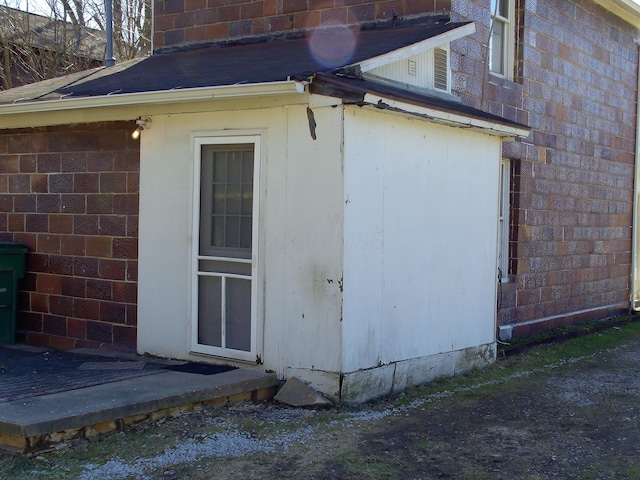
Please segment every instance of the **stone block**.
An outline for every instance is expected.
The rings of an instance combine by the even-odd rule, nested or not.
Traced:
[[[296,407],[326,407],[331,406],[334,404],[296,377],[291,377],[286,382],[274,398],[277,402]]]

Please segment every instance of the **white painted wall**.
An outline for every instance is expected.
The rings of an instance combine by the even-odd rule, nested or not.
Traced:
[[[348,372],[384,364],[492,343],[495,335],[496,247],[498,187],[501,144],[500,138],[428,122],[349,106],[345,114],[345,221],[343,335],[343,371]]]
[[[342,117],[340,109],[320,108],[314,110],[317,124],[317,141],[311,139],[305,105],[293,105],[271,108],[247,109],[246,102],[236,112],[233,103],[226,102],[224,112],[152,115],[152,128],[144,131],[141,140],[141,169],[140,192],[138,333],[138,350],[165,357],[200,360],[207,358],[190,354],[191,273],[191,204],[193,196],[193,135],[262,131],[264,148],[260,205],[261,213],[259,257],[264,304],[261,304],[264,338],[261,369],[273,369],[283,376],[288,368],[296,368],[339,371],[341,363],[341,295],[339,282],[342,274],[342,224],[343,206],[341,148]]]
[[[419,119],[355,107],[335,107],[310,95],[318,139],[311,139],[306,104],[261,107],[226,101],[223,110],[206,113],[152,115],[152,128],[142,132],[141,161],[138,351],[167,357],[205,361],[216,359],[190,354],[191,324],[191,254],[194,136],[263,133],[260,197],[259,279],[261,292],[262,364],[254,368],[275,370],[281,377],[300,376],[333,398],[364,399],[389,391],[401,380],[403,385],[434,377],[438,371],[459,371],[475,362],[467,355],[491,356],[495,330],[496,248],[500,139]],[[352,374],[341,383],[341,374],[388,365],[364,376]],[[412,372],[410,365],[429,365],[428,372]],[[456,352],[447,364],[445,352]],[[413,361],[433,356],[434,362]]]

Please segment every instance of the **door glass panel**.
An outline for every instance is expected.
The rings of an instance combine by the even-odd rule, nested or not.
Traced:
[[[244,152],[242,160],[242,180],[244,184],[248,184],[252,183],[253,179],[253,152]]]
[[[236,216],[240,214],[241,184],[237,183],[227,183],[226,202],[227,200],[226,209],[226,213],[231,216],[231,215]],[[222,212],[222,210],[219,211]]]
[[[237,350],[250,351],[250,337],[247,333],[251,330],[251,281],[243,279],[227,278],[226,283],[226,347]]]
[[[248,184],[244,184],[242,187],[241,214],[244,216],[252,216],[253,197],[252,186]]]
[[[220,347],[222,346],[222,313],[221,296],[222,290],[220,277],[199,276],[198,295],[198,343],[205,345]]]
[[[251,258],[251,235],[246,234],[246,223],[252,224],[253,217],[253,182],[254,160],[253,145],[207,145],[202,147],[201,156],[201,176],[200,255],[213,256],[227,256],[241,258]]]
[[[252,222],[250,217],[244,217],[239,220],[241,221],[240,228],[240,248],[250,248],[251,244],[252,228]]]
[[[235,216],[230,216],[226,218],[225,233],[225,247],[240,247],[239,232],[239,228],[240,218]]]
[[[249,277],[251,276],[251,263],[238,263],[229,261],[204,259],[199,261],[199,272],[213,272],[223,274],[237,274]]]
[[[227,175],[226,182],[233,184],[238,184],[242,182],[242,152],[237,152],[233,151],[228,153],[228,165]]]
[[[226,167],[227,165],[226,160],[226,156],[224,152],[211,152],[212,160],[214,165],[214,169],[213,182],[220,182],[224,183],[226,179]]]
[[[212,186],[212,199],[213,203],[211,212],[224,212],[226,207],[226,198],[225,185],[216,185],[215,182]]]

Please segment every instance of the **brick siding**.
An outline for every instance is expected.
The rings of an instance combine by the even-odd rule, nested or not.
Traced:
[[[154,49],[188,43],[209,41],[219,39],[259,35],[292,30],[305,29],[338,23],[343,24],[354,24],[389,18],[395,15],[413,15],[427,12],[448,11],[451,7],[451,0],[386,0],[382,1],[362,0],[155,0],[154,9]]]
[[[529,139],[504,143],[503,156],[512,159],[509,282],[501,286],[499,325],[520,325],[518,335],[621,311],[629,307],[638,52],[635,28],[588,0],[518,0],[519,38],[516,61],[516,82],[489,75],[486,65],[490,22],[489,0],[406,0],[384,1],[356,0],[155,0],[155,47],[312,27],[336,22],[350,23],[450,9],[454,21],[474,20],[477,33],[451,43],[452,90],[463,102],[533,127]],[[65,347],[113,345],[135,348],[139,144],[129,139],[132,123],[108,123],[0,132],[0,238],[24,241],[32,250],[20,300],[19,330],[28,342]],[[542,318],[549,321],[522,325]]]
[[[503,154],[513,163],[510,259],[511,284],[503,285],[499,325],[506,325],[547,318],[549,322],[521,327],[517,333],[525,334],[598,316],[605,316],[628,308],[630,295],[631,237],[637,86],[638,48],[634,41],[637,33],[632,26],[589,1],[519,1],[524,34],[519,49],[519,70],[522,76],[519,82],[510,82],[484,72],[489,25],[488,1],[453,2],[454,15],[475,14],[477,32],[473,39],[454,42],[452,55],[456,93],[464,102],[527,124],[534,130],[525,142],[504,143]]]
[[[518,335],[622,311],[629,307],[631,263],[631,236],[635,139],[638,51],[635,28],[589,0],[516,0],[515,26],[518,41],[515,56],[515,82],[488,74],[487,61],[490,20],[490,0],[413,1],[323,0],[208,0],[205,9],[204,0],[156,1],[155,47],[320,26],[334,22],[353,23],[450,9],[454,21],[475,21],[476,34],[452,43],[451,56],[453,92],[465,103],[533,127],[531,136],[524,141],[505,142],[502,155],[512,160],[509,283],[501,285],[498,318],[499,325],[512,325],[544,319],[548,321],[519,328]]]
[[[136,337],[139,159],[139,143],[129,137],[136,124],[131,122],[111,122],[0,131],[0,239],[24,242],[29,248],[26,275],[20,285],[17,326],[19,340],[32,344],[63,348],[82,347],[135,349]]]

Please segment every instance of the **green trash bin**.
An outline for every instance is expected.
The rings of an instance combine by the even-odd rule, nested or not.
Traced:
[[[23,244],[15,242],[4,241],[0,241],[0,344],[10,344],[15,342],[18,283],[19,279],[24,278],[25,268],[25,258],[28,248]]]

